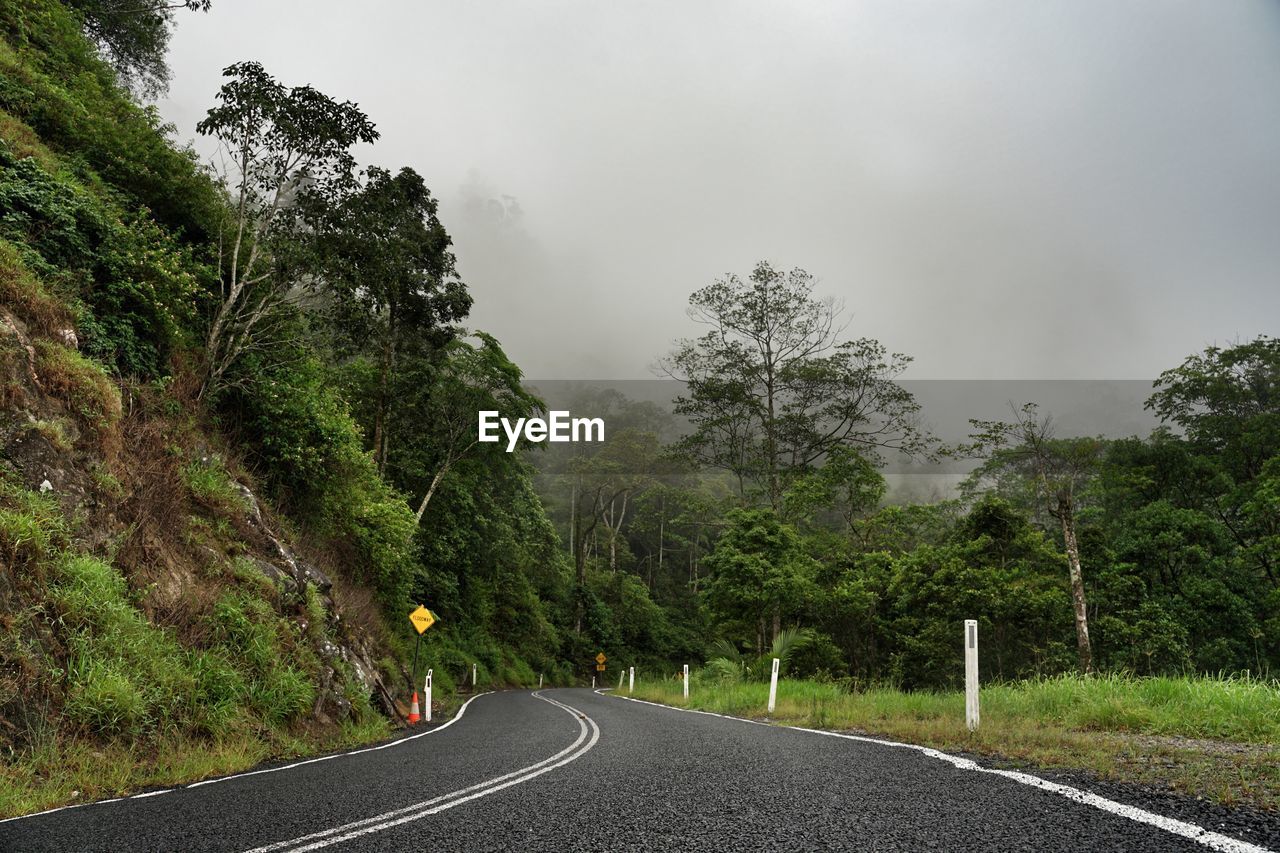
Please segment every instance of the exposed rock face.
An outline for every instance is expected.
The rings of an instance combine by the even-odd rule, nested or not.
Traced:
[[[89,430],[78,419],[71,402],[48,392],[40,376],[38,350],[25,324],[0,304],[0,470],[25,487],[55,497],[68,518],[90,518],[78,535],[84,548],[102,553],[113,547],[128,525],[115,517],[122,499],[105,493],[99,479],[110,474],[100,447],[87,440]],[[253,490],[237,482],[248,526],[254,533],[246,539],[252,547],[242,558],[257,569],[279,591],[278,609],[306,627],[308,586],[320,594],[327,618],[317,649],[323,664],[314,712],[319,718],[344,719],[352,709],[346,694],[354,690],[373,697],[390,717],[400,716],[379,671],[373,641],[345,622],[332,596],[333,582],[322,570],[298,556],[271,524]],[[190,594],[190,567],[167,567],[161,556],[182,537],[181,531],[154,527],[141,535],[145,564],[156,569],[153,586],[163,598],[178,599]],[[55,329],[51,337],[65,347],[78,348],[79,341],[74,328]],[[209,562],[225,561],[226,555],[206,546],[203,554]],[[151,496],[125,496],[124,500],[152,500]]]
[[[237,483],[237,488],[246,505],[246,517],[251,525],[269,544],[276,556],[279,564],[256,558],[251,562],[287,596],[305,601],[307,585],[313,586],[322,596],[328,618],[326,629],[327,638],[321,645],[319,651],[326,664],[314,710],[317,716],[329,711],[337,719],[344,719],[350,712],[350,703],[342,693],[342,679],[335,665],[340,660],[357,681],[362,693],[375,697],[389,717],[399,715],[389,691],[383,682],[366,638],[351,635],[342,623],[340,612],[331,596],[333,583],[320,569],[300,558],[267,523],[256,495],[245,484]]]

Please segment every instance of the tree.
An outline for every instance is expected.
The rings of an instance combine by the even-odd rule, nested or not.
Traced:
[[[350,351],[371,353],[377,364],[371,448],[380,472],[385,472],[389,445],[387,422],[391,405],[390,390],[401,353],[408,350],[422,356],[447,341],[454,331],[447,325],[464,318],[473,302],[462,282],[457,279],[450,238],[437,216],[437,203],[417,172],[405,167],[396,174],[373,166],[367,171],[364,185],[331,208],[321,205],[314,218],[319,222],[313,241],[323,272],[314,287],[325,297],[332,328]]]
[[[771,643],[780,633],[784,616],[796,615],[809,593],[815,569],[814,561],[804,553],[798,536],[791,527],[780,522],[770,509],[734,509],[728,515],[726,529],[705,562],[711,573],[704,595],[713,612],[722,619],[734,622],[755,631],[757,651],[762,651],[767,637]]]
[[[161,0],[66,0],[66,4],[80,15],[84,32],[98,47],[115,68],[122,82],[143,96],[154,96],[164,93],[169,80],[169,71],[165,59],[175,10],[208,11],[212,6],[211,0],[178,0],[172,3]]]
[[[1280,539],[1280,515],[1259,511],[1258,488],[1269,479],[1264,474],[1280,453],[1280,338],[1262,336],[1251,342],[1226,348],[1212,347],[1185,360],[1182,366],[1162,373],[1146,406],[1164,420],[1182,428],[1193,453],[1223,475],[1218,485],[1207,498],[1207,510],[1225,526],[1265,580],[1280,589],[1280,555],[1271,544]]]
[[[894,381],[911,359],[889,353],[873,339],[841,341],[840,310],[832,301],[820,301],[813,296],[813,276],[799,268],[784,273],[761,261],[746,282],[732,274],[692,294],[690,314],[711,329],[702,338],[682,340],[659,367],[669,376],[687,383],[687,393],[676,400],[675,411],[689,419],[694,431],[680,442],[677,449],[701,464],[731,471],[745,497],[748,483],[762,491],[769,506],[781,511],[783,495],[791,480],[819,465],[837,447],[857,447],[869,454],[888,449],[914,454],[925,452],[930,442],[916,424],[918,405],[911,394]]]
[[[976,440],[964,449],[967,453],[988,453],[988,460],[973,476],[973,481],[998,480],[1002,475],[1011,474],[1020,482],[1029,486],[1047,513],[1059,523],[1064,543],[1074,607],[1080,669],[1087,674],[1093,671],[1092,651],[1088,629],[1088,619],[1076,519],[1080,494],[1096,472],[1105,446],[1099,438],[1057,439],[1050,416],[1039,417],[1036,404],[1029,403],[1014,411],[1015,419],[1011,422],[970,420],[978,432],[971,436]]]
[[[962,647],[954,641],[957,627],[966,618],[978,617],[983,638],[982,668],[987,676],[1002,679],[1036,676],[1058,669],[1070,659],[1066,614],[1071,602],[1054,567],[1060,558],[1042,534],[1023,514],[1001,498],[986,495],[957,526],[943,545],[923,545],[893,560],[892,576],[886,592],[893,615],[893,675],[909,687],[955,685],[959,680]]]
[[[352,186],[355,161],[349,149],[359,142],[371,143],[379,136],[368,118],[352,102],[337,102],[308,86],[287,88],[270,76],[258,62],[241,62],[225,68],[223,76],[231,79],[220,88],[216,105],[197,126],[198,133],[214,137],[225,147],[231,164],[225,178],[235,201],[231,221],[224,230],[219,258],[220,299],[207,331],[204,391],[217,387],[237,360],[269,338],[264,332],[289,288],[298,283],[291,265],[277,266],[272,250],[279,250],[282,257],[296,257],[296,243],[306,228],[305,213],[333,206]]]
[[[522,388],[520,369],[510,361],[496,339],[484,332],[476,332],[477,346],[462,337],[447,343],[436,361],[419,360],[406,368],[398,399],[407,411],[417,412],[415,421],[403,418],[406,440],[397,444],[390,468],[403,488],[422,495],[416,510],[416,520],[421,521],[444,478],[465,458],[473,454],[480,445],[477,432],[477,413],[482,410],[498,411],[500,416],[513,420],[529,417],[545,409],[543,402]],[[504,448],[492,445],[493,452],[509,457]]]
[[[851,531],[856,520],[877,505],[884,498],[887,488],[886,480],[861,453],[850,447],[836,447],[827,455],[821,468],[797,478],[783,497],[783,519],[791,522],[814,518],[820,510],[833,510],[839,517],[846,531]]]

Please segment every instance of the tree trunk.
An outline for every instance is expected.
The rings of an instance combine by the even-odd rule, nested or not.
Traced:
[[[660,500],[660,522],[658,552],[658,575],[662,576],[664,548],[665,522],[665,497]]]
[[[777,513],[780,509],[780,490],[778,476],[777,443],[777,428],[775,408],[775,380],[772,348],[766,348],[766,384],[767,408],[766,433],[766,460],[768,467],[768,489],[771,508]]]
[[[611,574],[616,574],[617,568],[617,550],[616,543],[619,525],[615,525],[615,498],[610,500],[607,526],[609,529],[609,562]]]
[[[577,525],[577,482],[575,480],[571,488],[571,515],[569,525],[569,547],[571,559],[576,553]]]
[[[776,642],[780,634],[781,628],[780,605],[775,604],[772,617],[772,633],[771,642]]]
[[[1058,514],[1061,521],[1069,569],[1071,589],[1074,608],[1080,666],[1084,673],[1089,674],[1093,672],[1091,645],[1088,632],[1088,620],[1081,565],[1071,502],[1065,498],[1059,498]]]
[[[383,344],[380,362],[377,399],[373,432],[373,455],[380,475],[385,473],[387,439],[386,434],[387,427],[388,389],[393,359],[393,349],[392,336],[389,332]]]
[[[446,463],[437,472],[434,476],[416,514],[416,521],[420,523],[431,498],[449,468],[451,463]]]

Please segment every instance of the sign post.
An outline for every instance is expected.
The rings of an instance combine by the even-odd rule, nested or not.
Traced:
[[[411,623],[417,632],[414,655],[410,679],[411,688],[416,687],[416,674],[420,647],[423,633],[435,623],[435,617],[423,604],[408,615]],[[408,720],[411,724],[419,722],[418,699],[416,689],[414,689],[411,701],[411,708]],[[428,721],[430,712],[428,707]]]
[[[687,701],[689,697],[689,668],[688,664],[683,664],[683,691],[684,699]]]
[[[780,659],[774,658],[772,664],[771,678],[768,701],[768,714],[773,715],[776,705],[777,686],[780,666]]]
[[[425,680],[424,688],[425,700],[425,718],[427,722],[431,722],[432,710],[433,668],[428,668]]]
[[[979,726],[979,692],[977,620],[965,620],[964,627],[965,657],[965,691],[966,725],[969,731],[975,731]]]

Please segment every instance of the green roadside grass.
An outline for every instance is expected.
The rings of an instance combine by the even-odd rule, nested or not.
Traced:
[[[86,739],[64,738],[0,763],[0,819],[135,793],[151,788],[175,786],[252,769],[263,762],[295,760],[373,744],[405,733],[377,714],[364,720],[313,731],[302,728],[292,735],[275,732],[213,740],[199,737],[172,736],[141,746],[122,740],[104,743]],[[451,719],[467,696],[448,694],[433,702],[433,719],[436,725]]]
[[[146,789],[184,784],[215,776],[243,771],[269,760],[297,759],[364,745],[388,738],[394,731],[381,716],[359,723],[347,724],[322,734],[302,731],[296,734],[267,733],[261,736],[240,736],[216,740],[176,735],[138,745],[121,739],[104,743],[86,739],[66,738],[0,763],[0,817],[9,817],[135,793]]]
[[[987,686],[981,690],[981,725],[975,733],[965,729],[963,692],[905,692],[885,687],[852,692],[835,683],[780,680],[774,715],[766,715],[768,684],[749,682],[717,684],[700,679],[696,673],[690,678],[690,699],[684,700],[679,680],[637,682],[634,698],[776,723],[867,734],[951,751],[978,754],[1009,766],[1061,770],[1083,770],[1108,780],[1137,782],[1231,805],[1246,804],[1273,811],[1280,811],[1280,686],[1252,678],[1068,676]]]

